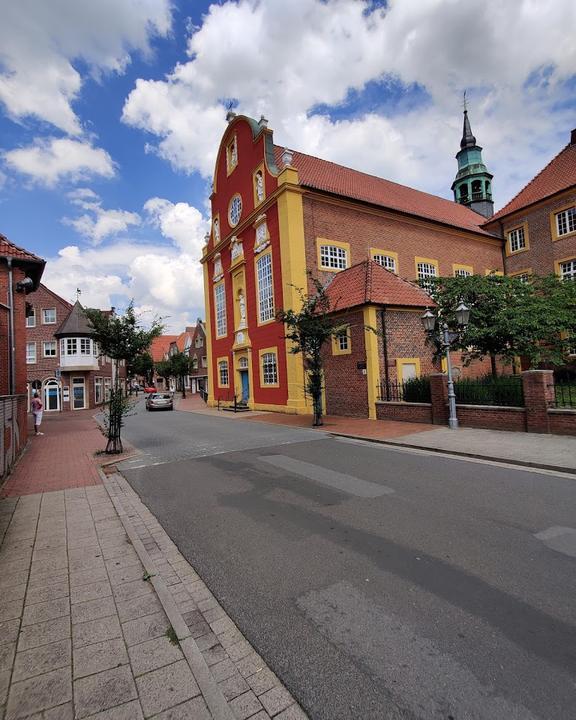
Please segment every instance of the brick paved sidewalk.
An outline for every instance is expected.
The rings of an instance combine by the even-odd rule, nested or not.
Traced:
[[[56,469],[46,479],[44,469],[48,433],[24,456],[9,490],[12,495],[0,500],[0,720],[70,720],[75,719],[100,720],[272,720],[306,720],[306,716],[242,635],[123,477],[115,474],[103,483],[90,450],[103,441],[90,416],[51,422],[52,446],[67,450],[65,455],[50,458]],[[73,488],[33,493],[34,487],[51,489],[60,468],[59,482],[75,484]],[[13,493],[19,490],[31,493],[17,497]]]
[[[95,452],[104,450],[106,442],[93,417],[93,410],[53,414],[45,414],[41,428],[45,435],[36,437],[31,431],[27,448],[4,485],[0,489],[0,497],[24,495],[76,487],[83,487],[102,484],[98,471],[98,463],[110,461],[110,456],[96,457]],[[134,452],[130,446],[126,444],[126,457]],[[29,425],[32,429],[32,418],[29,416]]]

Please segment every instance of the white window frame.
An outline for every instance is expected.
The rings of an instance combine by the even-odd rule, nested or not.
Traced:
[[[524,226],[520,226],[508,232],[508,237],[509,249],[510,253],[515,253],[520,251],[526,249],[526,240]]]
[[[76,337],[67,338],[63,339],[65,350],[65,355],[70,356],[78,354],[78,342]]]
[[[320,267],[333,270],[343,270],[348,268],[348,249],[336,245],[326,244],[320,244]]]
[[[421,285],[426,289],[431,289],[431,284],[429,279],[438,277],[438,267],[434,264],[427,262],[417,262],[417,276],[419,281],[421,281]]]
[[[278,369],[277,354],[274,352],[267,352],[262,354],[261,358],[262,368],[262,382],[264,386],[274,385],[274,386],[278,384]]]
[[[337,336],[338,349],[341,351],[345,351],[349,349],[349,339],[348,328],[338,333]]]
[[[260,324],[273,320],[275,316],[273,279],[272,268],[272,257],[270,252],[269,252],[257,258],[256,263],[257,288],[258,294],[259,322]]]
[[[472,276],[472,272],[463,268],[456,268],[454,271],[454,277],[468,277]]]
[[[42,308],[42,324],[47,325],[56,324],[57,320],[56,309],[56,307],[53,307],[49,308]],[[46,313],[51,312],[53,311],[54,315],[54,319],[52,320],[47,320],[46,317]]]
[[[227,324],[226,301],[226,291],[225,284],[222,282],[214,287],[215,310],[216,328],[216,338],[225,337],[227,334]]]
[[[218,369],[219,387],[225,387],[229,386],[229,368],[227,360],[220,360],[218,363]]]
[[[36,327],[36,309],[32,307],[32,314],[28,316],[26,316],[26,327],[28,328],[32,328]]]
[[[104,390],[103,379],[100,375],[94,378],[94,390],[95,404],[97,405],[102,404],[104,397]]]
[[[57,357],[57,342],[54,340],[50,341],[43,341],[43,357]],[[51,346],[51,349],[53,349],[53,352],[47,352],[47,346]]]
[[[560,237],[576,232],[576,206],[574,206],[561,211],[555,215],[556,223],[557,236]]]
[[[576,258],[561,262],[558,265],[560,277],[563,280],[567,280],[576,281]]]
[[[37,361],[37,346],[36,342],[26,342],[26,364],[35,364]],[[33,353],[29,351],[33,349]]]
[[[79,351],[81,356],[92,356],[92,342],[90,338],[82,338],[81,336],[80,340],[79,345],[80,350]]]
[[[375,253],[373,256],[373,260],[386,269],[396,274],[396,260],[394,257],[380,253]]]

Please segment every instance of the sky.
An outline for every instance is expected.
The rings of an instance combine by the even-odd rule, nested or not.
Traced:
[[[511,198],[568,143],[570,130],[576,127],[576,5],[574,0],[338,0],[222,0],[212,3],[195,0],[0,0],[0,233],[48,261],[42,282],[70,301],[79,296],[85,306],[123,308],[132,299],[144,322],[162,316],[168,332],[178,332],[204,314],[200,258],[209,223],[209,194],[215,159],[228,107],[258,119],[264,113],[279,144],[451,199],[462,125],[462,93],[466,89],[470,121],[487,166],[494,175],[493,188],[496,210]]]

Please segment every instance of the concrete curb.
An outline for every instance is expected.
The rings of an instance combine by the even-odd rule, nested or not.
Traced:
[[[430,447],[414,444],[350,434],[331,431],[325,431],[333,437],[341,437],[403,448],[420,450],[435,453],[441,455],[446,455],[496,462],[503,464],[557,472],[570,475],[576,475],[576,469],[553,465],[550,465],[499,457],[434,447]]]
[[[104,486],[128,536],[155,590],[159,600],[176,634],[182,651],[214,720],[236,720],[222,692],[213,678],[203,656],[191,634],[167,586],[132,525],[128,516],[115,497],[109,492],[106,480],[115,476],[107,476],[98,468]]]

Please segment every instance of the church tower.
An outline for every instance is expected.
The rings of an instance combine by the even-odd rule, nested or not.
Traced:
[[[494,213],[491,188],[492,175],[488,171],[482,160],[482,148],[476,144],[476,139],[472,133],[466,107],[464,111],[463,133],[460,145],[461,149],[456,156],[458,163],[458,171],[451,188],[456,202],[464,205],[489,219]]]

